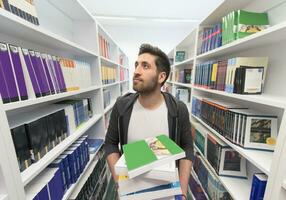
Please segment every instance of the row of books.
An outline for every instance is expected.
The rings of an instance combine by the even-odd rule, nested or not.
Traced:
[[[108,84],[115,83],[117,79],[117,72],[116,68],[113,67],[101,66],[102,83],[103,84]]]
[[[227,44],[238,39],[243,38],[254,33],[267,29],[269,27],[269,23],[268,14],[266,13],[261,13],[251,12],[243,10],[236,10],[238,11],[233,11],[229,13],[229,14],[222,18],[222,30],[223,28],[222,37],[222,45]]]
[[[179,100],[185,102],[183,103],[188,103],[190,102],[191,90],[187,88],[180,87],[176,88],[176,90],[175,97]]]
[[[246,159],[220,139],[214,135],[213,136],[210,132],[197,122],[192,121],[192,135],[197,148],[199,149],[201,153],[207,160],[217,174],[217,175],[243,178],[247,178],[246,167]]]
[[[121,67],[120,70],[120,81],[123,81],[128,79],[129,75],[129,70]]]
[[[70,186],[76,182],[83,171],[85,167],[89,160],[88,146],[87,141],[87,136],[82,136],[75,142],[63,153],[56,159],[39,175],[26,187],[27,195],[27,199],[51,200],[62,199],[65,193],[70,187]]]
[[[33,0],[0,0],[0,8],[4,9],[18,16],[27,21],[36,25],[39,25],[39,22],[37,14],[35,5]]]
[[[100,55],[108,59],[111,59],[111,47],[109,41],[103,36],[99,34],[99,45]]]
[[[193,96],[192,101],[192,114],[198,118],[202,120],[220,134],[233,143],[247,149],[255,149],[262,150],[273,151],[276,143],[278,132],[278,116],[273,114],[253,109],[247,108],[247,107],[221,100],[208,98],[204,98],[197,96]]]
[[[175,79],[174,81],[182,83],[191,83],[192,77],[192,69],[181,69],[183,70],[178,70],[174,71]]]
[[[204,53],[219,47],[226,44],[230,43],[238,39],[243,38],[254,33],[267,29],[269,26],[269,22],[267,13],[261,13],[251,12],[243,10],[236,10],[238,11],[233,11],[228,14],[222,18],[221,22],[218,23],[211,27],[205,27],[200,31],[199,40],[201,43],[199,47],[198,52],[200,54]]]
[[[62,142],[67,136],[73,134],[78,126],[85,121],[87,121],[92,113],[87,99],[82,99],[84,100],[64,101],[56,105],[52,105],[37,109],[37,112],[33,113],[23,113],[20,118],[17,116],[11,116],[9,119],[9,123],[14,144],[19,166],[20,171],[25,171],[29,166],[38,161],[46,154],[58,144]]]
[[[219,47],[222,45],[222,23],[218,23],[213,26],[214,27],[207,28],[203,28],[203,29],[200,34],[199,39],[200,42],[201,40],[201,46],[198,52],[201,54],[209,51]]]
[[[231,196],[226,190],[222,184],[217,178],[216,176],[204,161],[202,157],[200,155],[196,154],[193,163],[193,168],[196,175],[204,190],[208,195],[208,198],[214,200],[218,200],[223,199],[232,200]]]
[[[55,94],[68,91],[67,90],[77,89],[91,85],[90,76],[90,68],[87,64],[61,58],[32,50],[30,50],[15,46],[10,44],[0,43],[0,69],[2,72],[0,76],[1,81],[0,92],[3,103],[7,103]]]
[[[111,103],[111,91],[108,89],[103,89],[103,94],[104,104],[104,108],[108,107]]]
[[[96,199],[95,197],[99,191],[101,185],[103,181],[105,176],[103,175],[105,174],[107,170],[104,154],[103,148],[101,148],[98,152],[96,156],[97,156],[97,163],[92,172],[89,176],[87,180],[84,184],[80,191],[76,197],[70,197],[71,200],[85,200]]]
[[[208,198],[206,194],[205,194],[203,189],[201,185],[200,184],[199,180],[197,180],[195,176],[192,174],[190,174],[189,182],[189,186],[195,200],[208,200]]]
[[[236,58],[225,59],[214,61],[210,61],[198,64],[196,66],[194,85],[196,86],[203,87],[209,89],[224,91],[228,93],[247,94],[260,94],[263,92],[263,88],[265,80],[268,63],[268,57],[234,57]]]
[[[61,68],[62,68],[64,79],[66,85],[67,91],[71,91],[78,90],[84,88],[90,87],[92,85],[91,80],[91,73],[90,64],[85,62],[68,59],[64,58],[60,58],[59,60]]]
[[[179,181],[178,168],[176,168],[175,161],[181,158],[185,157],[185,152],[174,142],[165,135],[160,135],[160,136],[144,139],[146,140],[141,140],[130,143],[123,146],[123,151],[124,153],[117,162],[114,168],[116,173],[119,177],[118,182],[120,200],[126,200],[133,199],[131,200],[142,199],[148,196],[148,199],[168,198],[169,199],[180,199],[181,190]]]

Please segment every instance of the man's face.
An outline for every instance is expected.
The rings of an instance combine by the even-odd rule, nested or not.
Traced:
[[[155,63],[156,57],[148,53],[144,53],[144,54],[139,55],[137,60],[135,63],[135,69],[133,77],[133,89],[138,92],[141,93],[149,93],[155,91],[158,87],[160,85],[159,80],[159,74],[157,70],[157,67]]]

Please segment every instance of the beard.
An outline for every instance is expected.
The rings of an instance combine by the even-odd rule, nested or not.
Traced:
[[[157,89],[159,83],[157,82],[158,78],[158,76],[154,76],[153,78],[147,81],[147,82],[142,80],[138,82],[135,84],[133,80],[133,90],[141,94],[146,94],[151,93]]]

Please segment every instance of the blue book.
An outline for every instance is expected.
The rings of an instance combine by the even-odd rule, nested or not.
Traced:
[[[76,159],[77,168],[78,174],[79,175],[82,173],[80,163],[80,153],[78,148],[76,147],[70,147],[66,150],[71,151],[73,151],[75,153]]]
[[[68,155],[63,154],[61,155],[57,158],[58,160],[62,160],[62,161],[64,164],[65,175],[67,188],[69,188],[71,184],[71,176],[70,167],[68,159]]]
[[[77,180],[80,174],[80,172],[78,170],[77,163],[77,159],[75,151],[68,151],[70,150],[63,152],[63,154],[68,155],[68,158],[70,170],[71,179],[71,183],[75,183]]]
[[[39,200],[50,200],[49,197],[48,189],[46,185],[38,194],[39,195],[37,195]]]
[[[252,186],[250,198],[250,200],[263,200],[266,186],[267,182],[267,177],[266,175],[261,173],[258,173],[253,175]]]
[[[77,141],[72,144],[75,145],[81,145],[79,147],[81,151],[83,159],[83,165],[86,166],[87,162],[87,157],[86,150],[85,146],[84,141],[77,140]]]
[[[61,172],[60,169],[57,168],[57,170],[54,175],[53,177],[48,184],[49,192],[50,196],[50,200],[58,200],[62,199],[64,195],[63,184],[61,176]]]
[[[55,68],[55,73],[56,71],[57,78],[60,84],[60,88],[61,92],[65,92],[67,91],[66,86],[64,79],[63,73],[59,62],[58,58],[54,56],[52,56],[53,64]]]
[[[49,166],[49,167],[54,168],[59,168],[61,174],[62,184],[63,182],[62,188],[65,193],[67,190],[66,175],[65,176],[64,162],[63,164],[62,160],[56,160],[52,162]]]
[[[90,154],[94,154],[102,145],[104,142],[104,140],[102,139],[89,139],[87,140],[89,148],[89,152]]]
[[[80,172],[82,173],[85,167],[84,162],[84,156],[83,147],[82,149],[81,144],[73,144],[70,146],[76,148],[76,151],[78,151],[78,153],[80,164]]]

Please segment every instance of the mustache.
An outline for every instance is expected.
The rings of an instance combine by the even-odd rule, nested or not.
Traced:
[[[142,81],[143,79],[140,78],[140,75],[134,75],[133,78],[134,81],[135,79],[138,80]]]

